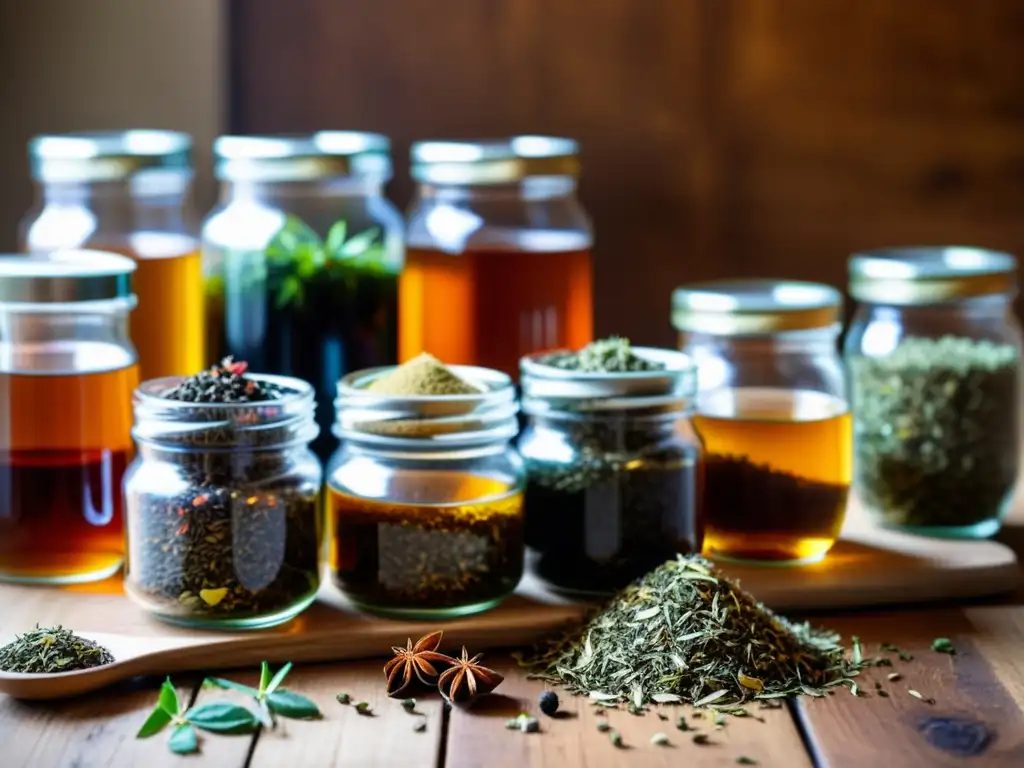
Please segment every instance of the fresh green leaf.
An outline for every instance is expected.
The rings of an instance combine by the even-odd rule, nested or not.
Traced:
[[[932,641],[931,648],[934,651],[951,655],[955,655],[956,651],[955,647],[951,641],[947,638],[937,638]]]
[[[269,662],[263,661],[261,665],[261,675],[259,685],[259,693],[263,694],[267,692],[267,688],[271,677],[270,672]]]
[[[289,275],[284,280],[276,300],[276,306],[279,310],[285,307],[294,300],[298,304],[302,303],[303,290],[301,282],[299,278],[293,275]]]
[[[338,255],[342,246],[345,242],[347,231],[347,222],[344,220],[338,220],[331,228],[328,233],[325,243],[325,250],[330,256]]]
[[[173,685],[169,677],[167,677],[160,690],[158,698],[158,707],[172,716],[179,714],[179,702],[176,690]]]
[[[269,694],[266,699],[271,712],[280,716],[297,719],[303,719],[316,718],[321,716],[320,710],[314,702],[302,695],[282,689]]]
[[[212,702],[189,709],[185,716],[186,720],[201,729],[219,733],[247,733],[255,730],[259,723],[257,716],[247,708],[226,702]]]
[[[300,279],[307,280],[315,275],[323,266],[325,262],[324,253],[319,247],[311,246],[302,246],[294,251],[292,259],[295,273]]]
[[[276,691],[293,666],[290,661],[281,667],[270,682],[268,686],[264,689],[267,694],[270,694]]]
[[[271,713],[266,698],[262,699],[258,699],[255,713],[254,713],[262,725],[269,729],[274,728],[274,719]]]
[[[157,706],[151,713],[136,735],[136,738],[147,738],[163,730],[173,719],[173,715],[161,707]]]
[[[169,739],[168,744],[171,751],[177,754],[190,754],[198,751],[198,743],[196,731],[190,724],[182,724],[175,727]]]
[[[380,236],[380,228],[376,227],[372,227],[355,235],[343,244],[338,254],[343,257],[351,257],[360,255],[369,249]]]
[[[205,678],[203,686],[211,686],[219,688],[236,690],[254,697],[258,696],[259,692],[257,689],[247,686],[222,678]]]

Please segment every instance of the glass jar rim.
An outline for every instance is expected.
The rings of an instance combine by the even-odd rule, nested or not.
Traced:
[[[0,255],[0,306],[13,309],[36,306],[35,311],[46,311],[77,303],[133,299],[131,280],[137,264],[125,256],[98,250],[76,249],[59,249],[55,251]]]
[[[532,135],[519,135],[498,139],[456,140],[421,140],[413,143],[410,153],[411,163],[410,174],[415,181],[428,184],[477,185],[509,184],[529,177],[548,176],[563,176],[576,177],[580,174],[579,147],[575,140],[564,137]]]
[[[672,324],[679,331],[715,335],[759,335],[829,327],[839,322],[843,306],[842,296],[838,290],[825,284],[801,281],[756,278],[711,281],[680,286],[672,294]]]
[[[121,131],[88,131],[39,135],[30,140],[28,147],[32,176],[43,183],[106,181],[125,178],[142,173],[176,173],[190,176],[192,172],[192,137],[186,133],[166,130],[133,129]]]
[[[279,182],[316,180],[335,177],[378,178],[383,182],[391,178],[390,140],[383,134],[365,132],[327,130],[310,134],[226,135],[218,137],[213,144],[216,178],[223,181]]]

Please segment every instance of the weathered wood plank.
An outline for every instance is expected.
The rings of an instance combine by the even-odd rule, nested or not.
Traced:
[[[1024,711],[1024,607],[994,606],[981,608],[969,608],[964,611],[974,630],[971,641],[990,664],[1002,686],[1010,695],[1019,707]]]

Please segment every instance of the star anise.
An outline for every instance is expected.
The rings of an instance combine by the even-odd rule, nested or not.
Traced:
[[[437,631],[421,638],[414,645],[409,637],[406,648],[392,647],[396,656],[383,667],[387,682],[387,696],[394,697],[400,695],[417,679],[426,686],[433,686],[438,680],[439,673],[457,661],[444,654],[437,652],[443,632]]]
[[[478,696],[492,692],[503,680],[503,675],[478,663],[483,654],[469,658],[467,650],[463,646],[461,658],[452,659],[452,665],[438,677],[438,688],[443,698],[451,704],[469,704]]]

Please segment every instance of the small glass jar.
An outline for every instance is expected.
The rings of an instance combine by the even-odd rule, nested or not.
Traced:
[[[994,535],[1008,510],[1018,474],[1020,442],[1019,399],[1022,333],[1012,307],[1016,291],[1016,259],[1008,254],[976,247],[896,247],[855,254],[850,261],[850,294],[860,303],[846,338],[845,352],[851,380],[855,444],[855,490],[859,499],[880,524],[934,536],[976,538]]]
[[[139,301],[130,321],[131,338],[137,351],[142,380],[171,375],[190,375],[205,363],[201,267],[197,234],[198,224],[191,198],[191,137],[168,131],[133,130],[119,132],[79,133],[38,136],[28,144],[33,178],[37,184],[37,202],[21,223],[20,248],[27,251],[48,251],[59,248],[87,248],[123,254],[135,260],[137,267],[131,283]]]
[[[249,363],[252,369],[299,378],[314,384],[320,433],[312,448],[326,462],[335,446],[331,433],[336,382],[350,371],[396,363],[398,339],[398,276],[403,264],[402,214],[383,196],[384,185],[392,178],[388,138],[377,134],[325,131],[302,137],[220,137],[214,145],[216,175],[221,182],[221,199],[203,224],[203,255],[211,364],[230,354]]]
[[[694,422],[705,448],[705,553],[714,558],[772,564],[802,564],[821,560],[836,541],[845,518],[852,470],[851,422],[842,363],[837,347],[842,308],[842,296],[833,288],[820,284],[770,280],[737,280],[697,284],[676,289],[673,296],[673,324],[680,332],[680,348],[693,356],[698,370],[697,415]]]
[[[124,551],[121,481],[133,452],[131,436],[131,393],[139,381],[135,351],[128,336],[128,315],[136,303],[129,284],[136,265],[130,260],[113,254],[85,251],[67,251],[41,255],[0,256],[0,580],[45,583],[90,582],[113,575],[120,568]]]
[[[702,527],[700,508],[700,443],[690,423],[696,377],[691,358],[678,352],[634,347],[635,354],[664,365],[664,370],[624,373],[585,373],[544,366],[541,354],[521,360],[522,407],[526,422],[517,444],[527,469],[526,511],[527,541],[537,573],[552,587],[570,593],[605,594],[618,589],[680,553],[697,553],[701,551]]]
[[[328,466],[326,502],[331,547],[330,564],[334,582],[351,601],[366,611],[397,618],[442,619],[480,612],[496,606],[514,590],[523,572],[522,462],[510,443],[518,430],[515,391],[508,376],[487,369],[451,366],[455,374],[484,388],[481,394],[401,397],[367,392],[365,387],[394,368],[373,369],[348,375],[338,387],[336,434],[343,442]]]
[[[175,401],[162,396],[184,379],[175,377],[144,382],[134,395],[135,425],[133,433],[139,451],[125,478],[128,554],[125,571],[125,590],[137,603],[163,620],[192,627],[260,628],[288,621],[313,602],[319,583],[321,465],[308,447],[316,435],[314,392],[306,382],[284,377],[249,374],[249,378],[283,387],[286,396],[272,401],[215,404]]]
[[[407,219],[407,267],[400,282],[400,361],[408,360],[425,350],[450,363],[484,366],[517,377],[519,357],[536,351],[583,347],[593,339],[591,225],[576,195],[579,170],[578,145],[570,139],[535,136],[519,136],[496,141],[424,141],[413,144],[411,175],[418,185]]]

